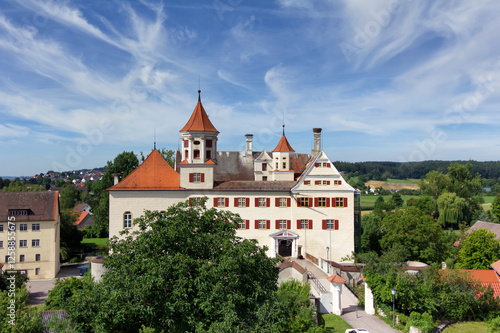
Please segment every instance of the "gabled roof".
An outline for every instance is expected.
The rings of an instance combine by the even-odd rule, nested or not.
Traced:
[[[113,191],[118,190],[181,190],[180,185],[180,175],[167,163],[163,157],[157,150],[153,150],[148,156],[145,161],[124,179],[114,186],[107,190]]]
[[[201,102],[200,98],[199,96],[198,102],[190,118],[184,127],[179,131],[181,132],[192,131],[209,132],[213,132],[220,133],[215,128],[209,119],[209,118],[205,111]]]
[[[274,148],[273,152],[295,152],[289,143],[285,135],[283,135],[275,149]]]
[[[15,221],[55,221],[58,215],[58,201],[59,193],[55,191],[25,192],[6,192],[2,191],[0,194],[0,222],[4,222],[8,220],[9,214],[9,210],[28,210],[27,215],[19,215],[15,216]]]
[[[494,269],[498,276],[500,276],[500,260],[498,261],[494,262],[496,263],[491,264],[491,267]]]
[[[336,274],[328,277],[327,276],[327,280],[332,283],[344,283],[347,281],[338,275]]]

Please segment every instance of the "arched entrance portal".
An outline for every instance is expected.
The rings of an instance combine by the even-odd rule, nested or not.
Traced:
[[[282,230],[284,231],[279,231],[270,235],[273,239],[274,257],[278,255],[285,257],[297,257],[298,241],[298,235],[292,232],[287,230]]]

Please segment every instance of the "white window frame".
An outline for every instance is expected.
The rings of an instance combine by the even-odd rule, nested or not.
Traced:
[[[258,227],[259,230],[266,229],[267,229],[267,220],[263,219],[259,219],[258,221],[258,225],[259,229]]]
[[[32,223],[32,231],[40,231],[40,223]]]
[[[123,227],[124,229],[128,229],[132,228],[132,213],[130,211],[126,211],[123,215]]]
[[[22,223],[20,224],[19,225],[19,231],[27,231],[28,229],[28,225],[26,223]]]
[[[239,197],[238,200],[238,207],[247,207],[246,204],[246,198],[244,197]]]
[[[280,219],[279,221],[278,219],[278,225],[279,229],[287,229],[287,220]]]
[[[238,221],[238,229],[246,229],[246,220],[240,220],[242,221]]]
[[[279,207],[288,207],[287,200],[288,198],[285,197],[281,198],[280,196],[279,200],[278,205],[279,203]]]
[[[267,207],[267,198],[263,197],[259,197],[258,200],[258,207]]]
[[[40,247],[40,239],[32,239],[32,247]]]
[[[20,240],[19,242],[19,246],[20,248],[24,248],[28,247],[27,244],[27,240]]]
[[[301,229],[309,229],[309,219],[302,219],[300,220],[301,222]]]
[[[326,222],[326,229],[329,230],[335,230],[335,220],[333,219],[327,219]]]

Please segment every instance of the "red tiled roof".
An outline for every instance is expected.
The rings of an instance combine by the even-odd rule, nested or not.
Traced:
[[[117,190],[183,190],[180,186],[180,175],[167,163],[163,157],[157,150],[153,150],[148,156],[145,161],[124,179],[117,184],[113,186],[108,190],[112,191]]]
[[[274,148],[273,152],[295,152],[289,143],[285,135],[283,135],[275,149]]]
[[[298,183],[294,181],[226,181],[224,182],[215,182],[213,190],[220,191],[242,191],[240,190],[249,191],[290,191],[292,187]]]
[[[285,262],[281,263],[278,267],[281,272],[283,269],[291,267],[298,271],[301,274],[305,273],[307,271],[301,265],[294,261],[287,261],[289,262]]]
[[[85,218],[85,217],[89,215],[89,213],[85,211],[73,211],[71,212],[76,214],[74,215],[77,215],[76,221],[72,224],[78,226]]]
[[[219,133],[215,128],[209,119],[209,118],[204,109],[200,100],[198,102],[190,118],[184,127],[179,132],[189,131],[193,131],[214,132]]]
[[[344,283],[347,281],[338,275],[336,274],[328,277],[327,276],[327,280],[332,283]]]
[[[459,270],[463,272],[469,273],[471,277],[481,283],[483,287],[490,285],[493,290],[493,297],[500,297],[500,278],[497,273],[493,270]]]
[[[500,260],[498,261],[494,262],[496,263],[491,264],[491,267],[495,270],[498,275],[500,275]]]
[[[59,193],[55,191],[25,192],[6,192],[2,191],[0,194],[0,222],[7,221],[9,216],[9,210],[13,209],[28,210],[28,215],[21,215],[15,216],[15,221],[55,221],[58,213],[58,201]]]

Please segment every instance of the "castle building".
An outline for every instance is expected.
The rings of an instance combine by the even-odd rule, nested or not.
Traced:
[[[171,205],[188,200],[196,206],[204,197],[209,198],[204,205],[239,214],[242,220],[237,229],[237,236],[257,240],[261,246],[268,246],[268,256],[298,257],[307,255],[337,261],[357,250],[360,225],[360,193],[348,184],[321,148],[321,128],[313,128],[314,148],[311,154],[296,153],[284,133],[273,151],[253,152],[253,136],[246,133],[246,151],[219,151],[217,143],[219,131],[213,125],[204,109],[199,96],[197,105],[185,126],[180,131],[182,148],[175,152],[175,169],[169,165],[157,150],[153,150],[139,167],[122,180],[109,189],[110,206],[109,211],[109,237],[118,236],[121,230],[134,228],[134,219],[142,215],[145,210],[165,211]]]
[[[28,275],[28,279],[43,279],[54,278],[59,271],[60,265],[59,255],[60,237],[60,221],[58,191],[53,192],[0,192],[0,257],[3,262],[3,272],[16,270]]]

